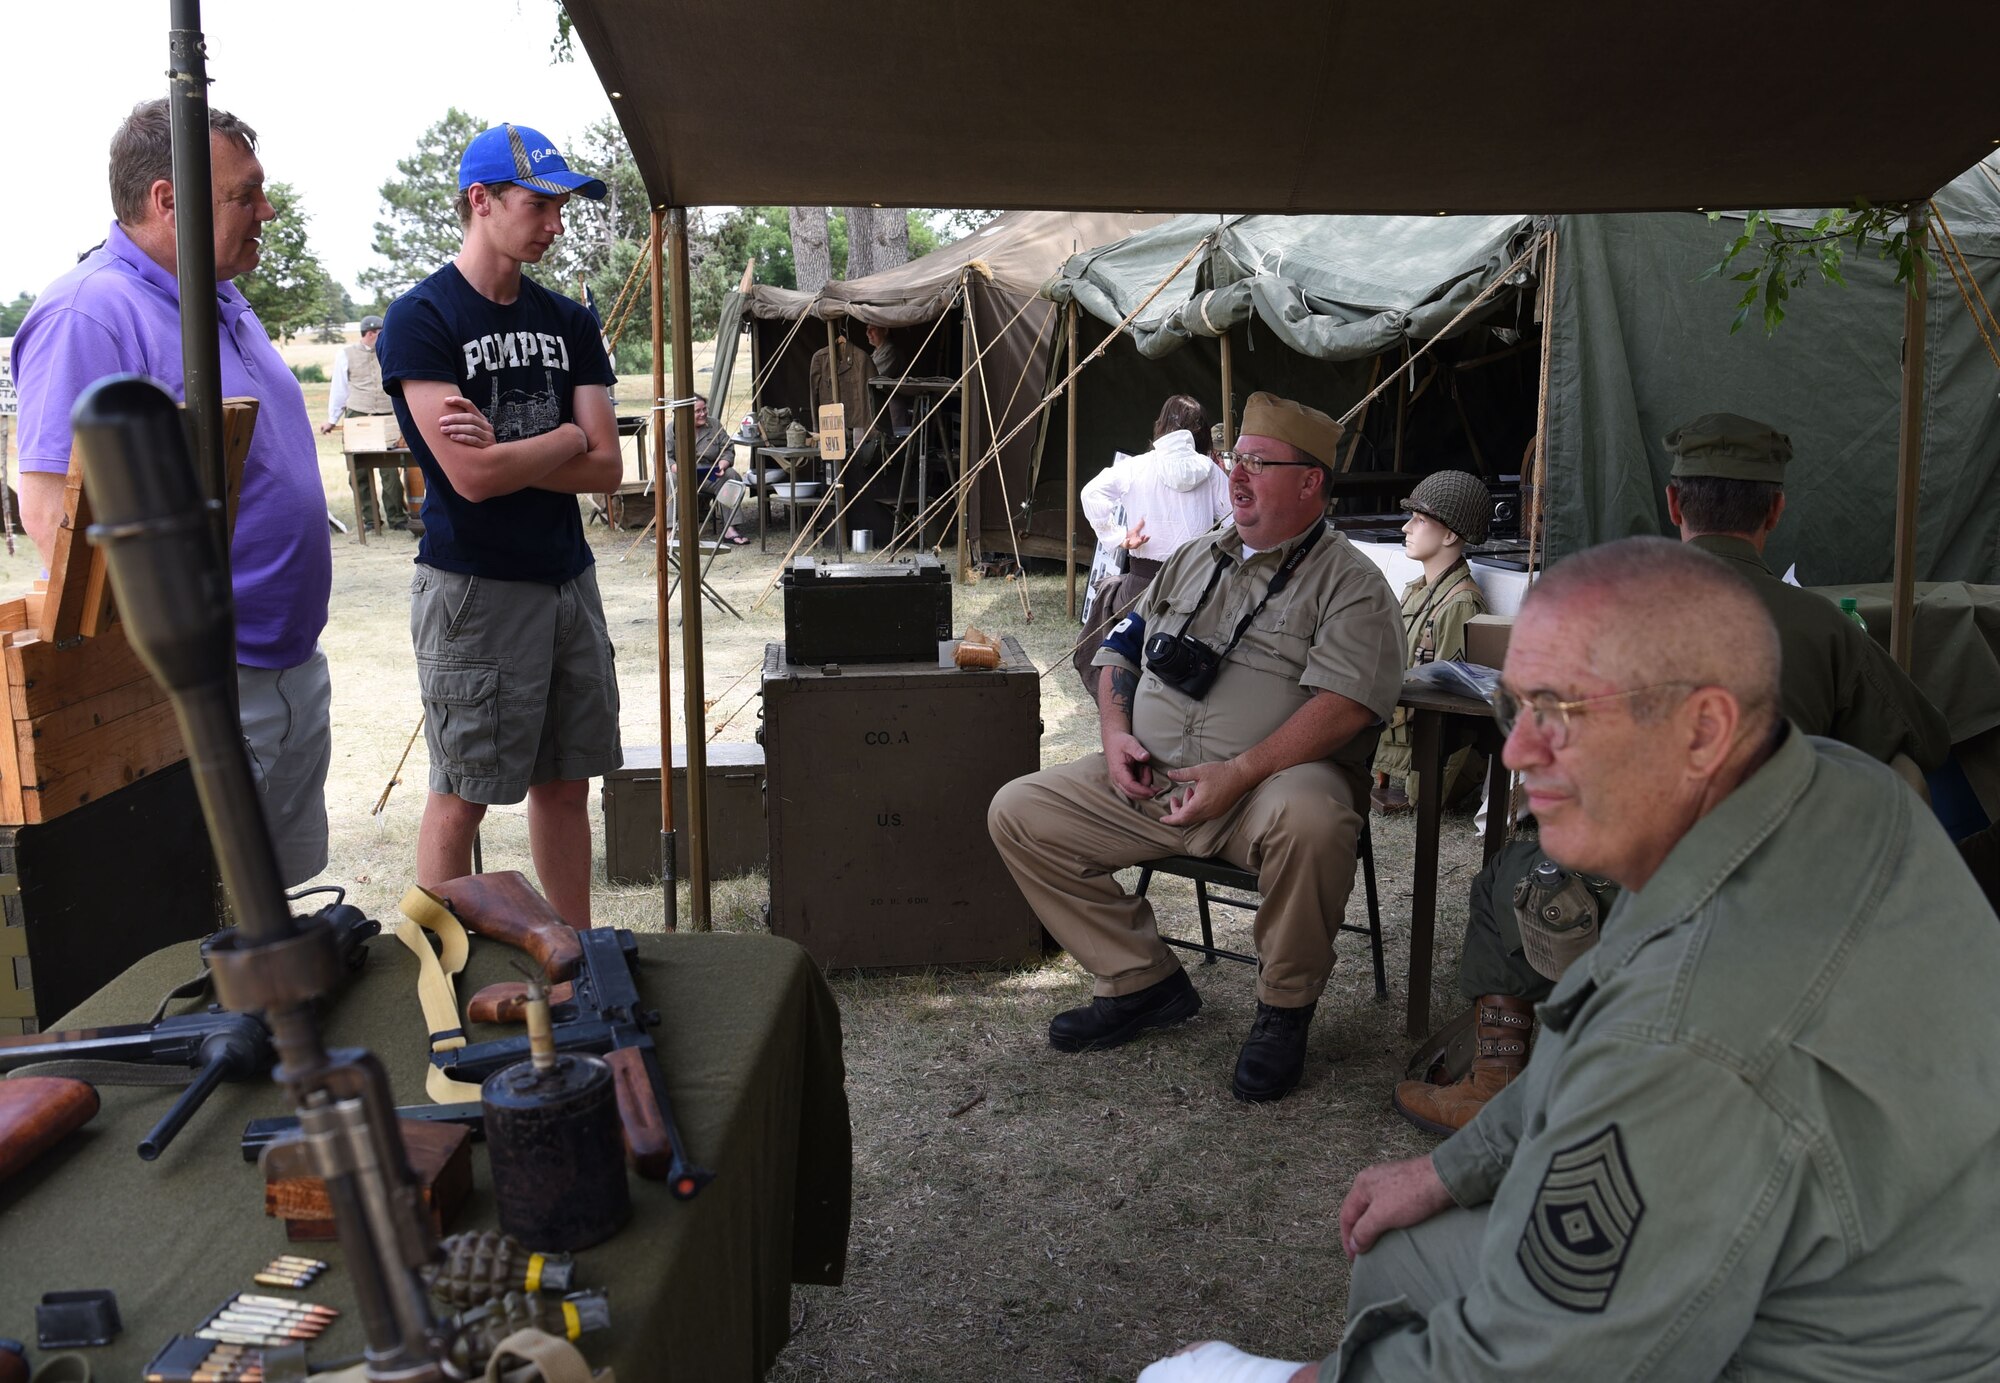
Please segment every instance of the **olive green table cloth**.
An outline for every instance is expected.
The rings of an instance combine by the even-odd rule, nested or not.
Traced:
[[[682,934],[640,936],[639,990],[664,1016],[655,1034],[676,1117],[694,1159],[717,1175],[693,1202],[675,1202],[662,1184],[631,1178],[633,1218],[612,1240],[578,1254],[576,1285],[609,1288],[613,1326],[579,1342],[594,1366],[613,1365],[622,1379],[722,1383],[759,1378],[787,1340],[791,1282],[839,1283],[844,1269],[850,1205],[850,1136],[837,1005],[815,966],[797,945],[768,935]],[[98,1379],[132,1379],[172,1334],[191,1333],[234,1291],[263,1292],[250,1277],[275,1255],[296,1252],[330,1261],[332,1269],[297,1295],[344,1312],[310,1352],[315,1363],[361,1352],[364,1340],[338,1243],[291,1243],[263,1210],[263,1175],[240,1156],[239,1141],[247,1119],[290,1112],[283,1091],[269,1081],[220,1087],[156,1163],[142,1163],[134,1148],[177,1092],[155,1087],[100,1087],[103,1106],[94,1121],[0,1188],[0,1335],[26,1340],[37,1363],[33,1306],[45,1291],[109,1287],[116,1292],[124,1329],[109,1346],[84,1351]],[[386,1064],[398,1104],[422,1103],[427,1040],[416,996],[416,960],[387,934],[371,942],[364,972],[339,994],[326,1025],[330,1046],[369,1046]],[[195,942],[150,955],[65,1018],[60,1028],[144,1021],[168,990],[199,972]],[[520,954],[477,937],[458,991],[461,1006],[476,987],[517,976],[509,964]],[[484,1144],[474,1144],[475,1192],[451,1229],[497,1228]],[[473,1026],[473,1042],[507,1032]]]

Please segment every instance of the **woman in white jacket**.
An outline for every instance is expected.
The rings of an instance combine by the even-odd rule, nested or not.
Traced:
[[[1131,609],[1169,556],[1186,542],[1206,532],[1231,513],[1227,476],[1208,454],[1209,431],[1204,407],[1189,395],[1168,398],[1153,427],[1153,450],[1120,460],[1084,484],[1080,503],[1102,546],[1123,548],[1128,555],[1129,570],[1100,580],[1091,608],[1091,617],[1073,659],[1088,694],[1095,698],[1099,671],[1090,663],[1107,630]]]

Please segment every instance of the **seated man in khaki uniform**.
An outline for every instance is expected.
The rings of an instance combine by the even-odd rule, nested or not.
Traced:
[[[1340,1210],[1341,1245],[1353,1260],[1345,1337],[1336,1355],[1276,1376],[1304,1380],[1745,1380],[1899,1379],[1902,1383],[2000,1377],[2000,1312],[1994,1311],[1992,1227],[2000,1220],[2000,1029],[1988,1012],[2000,984],[2000,924],[1936,820],[1890,769],[1853,747],[1806,735],[1780,711],[1780,638],[1758,598],[1729,567],[1662,538],[1632,538],[1567,557],[1532,589],[1513,632],[1495,712],[1551,857],[1622,886],[1596,946],[1568,968],[1541,1009],[1546,1026],[1524,1073],[1432,1154],[1363,1170]],[[1156,1364],[1144,1383],[1216,1377]]]
[[[1149,903],[1124,893],[1113,871],[1164,855],[1218,856],[1257,873],[1262,900],[1253,926],[1258,955],[1257,1016],[1236,1068],[1232,1089],[1245,1101],[1281,1099],[1303,1075],[1307,1028],[1334,961],[1333,941],[1351,889],[1371,752],[1400,692],[1403,641],[1393,593],[1378,569],[1324,522],[1326,470],[1342,429],[1323,413],[1259,392],[1248,400],[1236,449],[1226,454],[1233,521],[1175,551],[1131,615],[1114,627],[1097,656],[1102,753],[1017,780],[997,793],[988,815],[994,842],[1043,924],[1096,979],[1092,1004],[1058,1015],[1050,1026],[1050,1045],[1065,1052],[1107,1048],[1195,1015],[1202,1000],[1157,931]]]

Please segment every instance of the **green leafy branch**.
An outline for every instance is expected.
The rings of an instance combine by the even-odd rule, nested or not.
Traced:
[[[1909,233],[1909,216],[1917,201],[1833,209],[1820,215],[1809,227],[1788,226],[1774,220],[1768,210],[1749,211],[1742,232],[1730,243],[1721,260],[1699,277],[1724,277],[1746,285],[1731,325],[1732,335],[1759,311],[1766,336],[1773,334],[1785,316],[1785,302],[1816,273],[1821,279],[1845,288],[1841,265],[1849,252],[1858,254],[1875,242],[1879,259],[1896,262],[1896,283],[1908,283],[1915,271],[1916,248]],[[1720,221],[1722,212],[1709,212],[1710,222]],[[1938,262],[1926,252],[1925,259],[1934,270]],[[1747,266],[1728,272],[1739,260]]]

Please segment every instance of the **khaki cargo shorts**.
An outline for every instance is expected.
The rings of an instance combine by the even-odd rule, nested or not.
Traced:
[[[465,575],[418,564],[411,586],[411,629],[425,714],[430,790],[487,805],[518,803],[534,783],[597,777],[622,765],[615,666],[593,567],[561,586]]]

